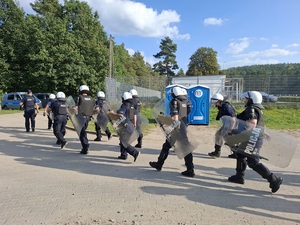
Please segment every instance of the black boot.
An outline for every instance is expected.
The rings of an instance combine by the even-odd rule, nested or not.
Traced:
[[[271,189],[272,193],[274,193],[278,191],[283,180],[281,177],[278,177],[276,176],[272,173],[270,171],[267,167],[260,163],[259,163],[252,169],[255,171],[259,174],[265,179],[267,179],[270,184],[269,186]]]
[[[244,176],[247,165],[246,160],[246,158],[239,158],[237,159],[236,170],[236,175],[234,175],[228,178],[228,182],[229,181],[234,183],[243,184],[245,183]]]
[[[140,135],[137,140],[139,142],[134,146],[137,148],[142,148],[142,143],[143,135]]]
[[[216,158],[216,157],[220,157],[221,150],[221,146],[217,145],[215,145],[214,149],[215,147],[215,151],[214,151],[210,153],[207,154],[210,156]]]
[[[163,145],[162,149],[158,158],[158,161],[156,162],[149,162],[149,165],[154,168],[158,170],[159,171],[161,171],[163,165],[165,160],[167,159],[169,152],[169,150],[171,147],[169,143],[169,142],[166,141]]]
[[[184,176],[190,177],[194,177],[195,176],[194,169],[193,161],[193,157],[192,153],[189,153],[188,155],[184,157],[186,168],[187,166],[187,170],[181,173]]]

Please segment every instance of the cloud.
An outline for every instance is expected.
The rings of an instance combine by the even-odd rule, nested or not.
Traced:
[[[239,42],[231,42],[229,45],[228,50],[227,48],[226,52],[232,54],[236,54],[241,52],[247,48],[249,47],[250,43],[250,38],[246,37],[239,39]]]
[[[270,47],[274,48],[278,48],[278,45],[276,44],[272,44],[272,46]]]
[[[246,54],[240,54],[235,56],[235,57],[240,58],[254,58],[267,57],[284,56],[288,56],[297,54],[300,52],[293,51],[289,51],[284,49],[276,48],[271,48],[273,49],[269,49],[261,51],[253,51]]]
[[[139,2],[135,2],[128,0],[87,0],[88,4],[92,7],[93,11],[98,11],[99,13],[101,22],[108,32],[113,34],[120,35],[135,35],[145,37],[163,37],[168,36],[173,39],[190,40],[190,34],[180,34],[178,27],[173,25],[173,23],[180,23],[180,15],[176,11],[170,10],[164,10],[160,12],[160,13],[153,9],[148,7],[144,4]]]
[[[212,17],[211,18],[207,18],[203,20],[205,21],[203,22],[205,26],[212,25],[222,25],[224,21],[224,20],[220,18],[216,18]]]
[[[300,44],[296,43],[292,43],[294,44],[291,44],[285,47],[289,48],[298,47],[300,46]]]

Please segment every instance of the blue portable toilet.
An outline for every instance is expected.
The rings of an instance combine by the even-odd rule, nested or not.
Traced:
[[[169,103],[170,103],[172,99],[171,90],[175,87],[177,86],[183,88],[187,90],[187,88],[185,86],[177,84],[173,84],[175,85],[168,85],[165,90],[166,93],[165,100],[166,98],[165,103],[165,115],[170,116],[170,114]]]
[[[196,86],[191,86],[187,88],[188,95],[189,99],[191,102],[193,107],[191,112],[188,116],[188,120],[189,124],[206,125],[210,124],[209,123],[210,101],[210,91],[209,87],[202,85],[194,85]]]

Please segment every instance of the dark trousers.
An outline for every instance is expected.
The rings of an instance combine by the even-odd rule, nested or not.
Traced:
[[[95,123],[95,129],[97,138],[101,139],[102,137],[101,131],[101,127],[97,125],[99,124]],[[107,127],[104,132],[105,132],[108,137],[109,135],[110,137],[111,133],[108,127]]]
[[[64,137],[66,132],[65,127],[67,123],[67,116],[65,115],[59,115],[54,118],[53,128],[53,132],[59,142],[61,143],[66,141]]]
[[[47,116],[48,120],[48,129],[51,129],[53,121],[52,120],[50,116],[49,115]]]
[[[89,120],[90,122],[90,117],[88,116],[84,116],[84,125],[82,129],[81,130],[80,135],[80,139],[82,147],[84,150],[88,150],[89,146],[89,139],[88,141],[86,130],[88,126]]]
[[[24,112],[25,120],[25,125],[26,131],[29,131],[30,129],[30,125],[31,123],[31,128],[34,129],[35,129],[35,109],[29,109],[31,110],[27,110]]]

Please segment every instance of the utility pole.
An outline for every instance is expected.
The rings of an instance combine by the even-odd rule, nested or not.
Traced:
[[[112,78],[113,76],[113,60],[114,62],[113,53],[113,40],[112,35],[110,35],[110,39],[109,52],[109,77]]]

